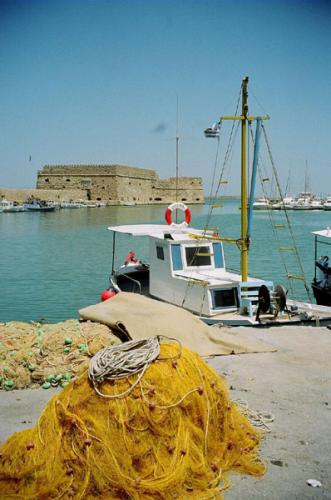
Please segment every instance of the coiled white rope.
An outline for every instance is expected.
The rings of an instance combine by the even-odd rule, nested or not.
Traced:
[[[101,396],[108,398],[117,398],[126,396],[140,381],[146,370],[155,359],[159,357],[161,336],[157,336],[144,339],[130,341],[122,344],[102,349],[90,360],[88,372],[88,376],[92,383],[96,392]],[[126,391],[122,393],[114,395],[107,395],[100,392],[97,386],[107,380],[114,380],[131,376],[141,372],[132,386]],[[176,339],[167,339],[171,341]]]

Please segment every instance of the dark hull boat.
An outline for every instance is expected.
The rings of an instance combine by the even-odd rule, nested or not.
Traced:
[[[331,245],[331,229],[328,228],[324,230],[313,232],[315,236],[315,274],[311,285],[317,305],[331,306],[331,268],[329,265],[329,256],[324,255],[317,257],[320,245]]]
[[[312,288],[316,302],[319,305],[331,306],[331,287],[326,288],[319,285],[318,282],[312,282]]]
[[[136,264],[134,265],[124,265],[117,269],[111,277],[110,280],[113,287],[122,291],[134,293],[139,293],[145,295],[149,295],[149,266],[144,264]]]

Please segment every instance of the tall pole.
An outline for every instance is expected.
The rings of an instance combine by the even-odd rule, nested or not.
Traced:
[[[244,77],[242,84],[242,126],[241,131],[242,135],[241,140],[241,273],[243,282],[247,282],[248,272],[248,251],[247,228],[248,224],[247,215],[247,169],[246,148],[247,126],[248,104],[247,105],[248,95],[247,89],[248,83],[248,77]]]
[[[253,217],[253,209],[255,193],[256,180],[258,164],[259,156],[259,145],[261,129],[261,120],[258,116],[256,119],[256,129],[254,147],[254,153],[252,170],[251,179],[251,184],[249,196],[248,211],[247,239],[247,243],[249,246],[251,233]]]
[[[179,167],[179,139],[178,112],[178,95],[177,97],[177,102],[176,121],[176,187],[175,200],[177,203],[178,199],[178,187]],[[176,216],[175,214],[176,220],[175,218],[176,223],[178,222],[177,217],[178,219],[178,210],[175,211]]]
[[[176,138],[176,203],[178,200],[178,187],[179,169],[179,138],[178,133],[177,131]]]

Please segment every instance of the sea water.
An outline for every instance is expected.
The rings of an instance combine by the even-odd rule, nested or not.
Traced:
[[[0,321],[40,321],[55,322],[78,317],[78,309],[100,302],[100,293],[108,287],[113,258],[113,233],[106,229],[112,225],[146,223],[164,223],[165,206],[134,206],[124,207],[65,209],[54,212],[44,212],[0,213]],[[284,213],[277,212],[255,211],[254,215],[249,256],[249,274],[283,284],[289,291],[289,280],[285,277],[291,273],[298,276],[301,272],[292,261],[296,254],[288,229],[274,226],[281,226],[284,221]],[[314,238],[310,232],[331,226],[331,211],[290,211],[289,215],[291,226],[308,284],[314,275]],[[190,207],[192,214],[191,226],[204,229],[207,219],[209,227],[217,229],[220,235],[240,239],[240,217],[239,200],[222,201],[222,207],[214,209],[210,217],[210,205]],[[133,250],[142,261],[148,262],[148,245],[145,237],[134,238],[121,234],[116,237],[115,267],[120,266],[129,250]],[[227,266],[232,269],[240,269],[239,241],[237,244],[223,243]],[[307,301],[307,293],[301,281],[297,279],[294,290],[297,298]],[[328,253],[328,248],[323,248],[321,252]]]

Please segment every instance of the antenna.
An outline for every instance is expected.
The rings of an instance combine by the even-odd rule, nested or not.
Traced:
[[[179,116],[178,94],[176,97],[176,183],[175,188],[176,186],[175,193],[175,201],[178,202],[178,188],[179,168]],[[178,223],[178,212],[176,209],[175,216],[176,223]]]
[[[178,200],[178,186],[179,166],[179,126],[178,121],[179,123],[178,113],[179,115],[178,106],[178,96],[177,94],[176,105],[176,203]]]

